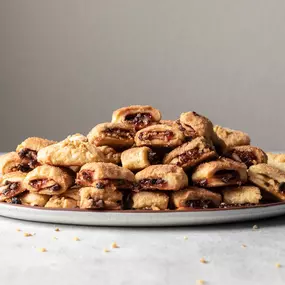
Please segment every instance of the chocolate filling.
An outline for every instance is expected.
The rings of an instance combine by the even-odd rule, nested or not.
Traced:
[[[239,175],[237,171],[233,170],[220,170],[215,173],[215,178],[218,178],[222,180],[222,182],[227,183],[231,181],[231,180],[235,180],[239,179]]]
[[[248,151],[245,151],[233,150],[231,157],[235,160],[239,162],[242,162],[248,166],[246,167],[249,167],[255,164],[256,164],[257,159],[256,155],[252,152]]]
[[[9,194],[7,193],[15,192],[19,189],[20,185],[20,182],[13,182],[6,180],[5,182],[5,186],[7,186],[3,191],[2,189],[2,194],[5,195]]]
[[[156,187],[154,186],[161,187],[166,185],[164,184],[168,183],[164,180],[160,178],[156,178],[158,179],[143,179],[139,181],[140,186],[145,188],[148,187]]]
[[[148,126],[151,122],[152,121],[152,117],[151,114],[147,113],[139,113],[135,114],[130,114],[125,117],[125,120],[133,123],[136,129]]]
[[[285,192],[285,182],[281,182],[279,185],[279,189],[278,187],[279,193],[280,191],[283,195]]]
[[[185,202],[185,206],[188,207],[192,208],[205,209],[210,207],[211,205],[212,207],[212,201],[210,200],[188,200]]]
[[[158,154],[156,152],[150,151],[148,153],[148,159],[150,163],[150,164],[154,165],[155,164],[160,164],[161,162],[161,161]]]
[[[27,172],[37,167],[39,164],[37,160],[37,152],[33,150],[27,148],[23,148],[18,154],[19,156],[23,161],[19,166],[19,170],[25,172]]]
[[[201,153],[199,153],[199,149],[198,148],[194,148],[194,149],[186,151],[186,152],[182,154],[177,156],[178,161],[177,164],[179,166],[181,166],[188,162],[190,160],[194,160],[198,159],[201,155]]]
[[[59,184],[55,183],[54,185],[46,187],[45,186],[49,181],[49,179],[35,179],[37,180],[33,180],[29,182],[29,185],[36,189],[37,190],[44,189],[42,188],[47,189],[49,189],[53,191],[57,191],[61,189],[61,186]]]
[[[156,139],[169,141],[174,138],[174,133],[171,131],[165,130],[167,131],[159,131],[141,132],[139,135],[139,139],[143,141],[144,140],[151,140]]]
[[[106,128],[104,131],[104,133],[111,137],[118,139],[133,139],[133,137],[130,131],[118,128]]]

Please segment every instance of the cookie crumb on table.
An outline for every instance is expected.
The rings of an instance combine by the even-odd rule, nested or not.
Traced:
[[[280,269],[281,265],[280,263],[276,263],[275,265],[278,269],[279,267]]]
[[[24,233],[24,237],[29,237],[33,235],[30,233]]]
[[[104,247],[103,252],[106,253],[107,253],[111,251],[109,250],[105,248]]]
[[[188,240],[188,237],[186,236],[184,236],[184,240]]]
[[[77,237],[74,237],[73,240],[75,241],[79,241],[81,240]]]
[[[61,230],[59,228],[55,228],[55,231],[59,232]]]
[[[112,248],[119,248],[119,247],[116,242],[113,242],[111,245]]]
[[[241,247],[245,248],[248,247],[244,244],[242,244]]]
[[[205,264],[209,262],[207,261],[202,257],[200,260],[200,262]]]
[[[258,229],[260,228],[256,225],[255,225],[251,228],[254,230]]]
[[[201,285],[205,284],[205,281],[203,280],[197,280],[196,283],[197,285]]]
[[[59,239],[56,237],[51,238],[54,240],[55,240]]]
[[[17,228],[16,230],[17,232],[21,232],[21,229]]]
[[[41,252],[47,252],[46,248],[38,248],[38,251]]]

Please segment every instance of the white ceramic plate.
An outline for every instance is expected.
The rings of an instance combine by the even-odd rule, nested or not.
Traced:
[[[31,221],[53,223],[81,225],[104,226],[171,226],[194,225],[225,223],[259,219],[277,216],[285,214],[285,202],[268,204],[244,208],[195,210],[189,211],[94,211],[59,209],[42,208],[0,203],[0,215],[11,218]]]

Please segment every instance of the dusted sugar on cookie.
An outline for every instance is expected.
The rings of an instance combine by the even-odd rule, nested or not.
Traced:
[[[14,197],[25,191],[26,189],[23,183],[24,180],[26,176],[26,174],[19,171],[8,173],[0,177],[0,200],[1,202]]]
[[[11,172],[20,171],[26,172],[26,171],[26,169],[23,169],[19,166],[21,166],[21,160],[17,153],[15,152],[10,152],[0,156],[0,173],[4,174],[3,175]]]
[[[207,118],[195,112],[187,112],[181,114],[179,120],[176,122],[179,124],[180,128],[184,133],[185,136],[188,141],[193,139],[193,138],[201,136],[210,139],[212,138],[213,130],[213,125],[211,121]]]
[[[42,164],[47,164],[57,166],[67,166],[65,167],[74,166],[81,166],[87,163],[92,162],[105,162],[105,157],[101,150],[97,148],[93,145],[88,142],[86,137],[79,134],[68,137],[64,140],[58,143],[51,145],[40,150],[37,157],[39,162]]]
[[[116,164],[120,164],[121,162],[121,153],[116,151],[116,150],[111,147],[107,146],[99,146],[98,149],[101,150],[104,155],[106,162],[108,162]]]
[[[104,146],[106,145],[116,149],[125,148],[131,147],[134,143],[135,130],[132,126],[122,123],[103,123],[99,124],[92,129],[87,136],[90,143],[94,144],[96,146]]]
[[[162,147],[166,147],[173,148],[178,146],[182,144],[185,138],[184,137],[183,132],[180,131],[178,127],[167,125],[162,124],[158,124],[156,125],[150,126],[143,129],[137,132],[135,136],[135,142],[136,146]]]
[[[139,189],[144,190],[163,190],[167,191],[171,190],[176,191],[182,189],[188,185],[188,178],[186,174],[181,167],[173,165],[152,165],[137,173],[135,176]]]
[[[244,184],[247,180],[247,169],[245,164],[237,162],[233,160],[225,158],[221,158],[221,159],[214,161],[204,163],[198,166],[194,171],[192,175],[192,179],[194,184],[202,187],[217,187],[233,185],[239,185]]]
[[[248,171],[249,179],[251,182],[259,187],[263,190],[263,196],[268,199],[271,199],[279,201],[285,201],[285,173],[279,169],[273,166],[266,164],[257,164],[259,165],[254,165],[250,167]]]
[[[267,153],[268,159],[268,164],[277,168],[285,172],[285,153]]]
[[[168,209],[169,197],[166,193],[150,191],[141,191],[136,193],[132,193],[129,198],[130,199],[129,203],[130,203],[132,209],[141,210],[164,210]]]
[[[138,171],[143,169],[153,164],[158,164],[160,161],[158,154],[154,151],[148,147],[135,147],[124,151],[121,156],[122,164],[123,167],[129,169],[133,171]]]
[[[135,177],[133,173],[129,170],[111,163],[90,163],[83,166],[77,175],[76,183],[81,186],[92,186],[103,189],[108,186],[115,186],[120,189],[132,189],[135,181]]]
[[[28,173],[24,181],[24,185],[26,189],[32,192],[36,192],[40,194],[53,195],[58,195],[64,192],[73,185],[74,180],[72,176],[66,171],[61,168],[53,166],[47,165],[43,165],[36,168],[32,171]]]
[[[188,187],[188,188],[178,191],[172,193],[171,196],[171,202],[174,207],[179,210],[190,209],[188,208],[199,209],[214,208],[219,207],[220,204],[222,200],[221,195],[218,193],[213,192],[202,188],[194,187]]]
[[[266,153],[259,148],[257,147],[251,146],[245,145],[247,146],[239,146],[231,148],[230,150],[225,153],[225,157],[226,156],[238,162],[242,162],[242,163],[246,164],[247,167],[251,167],[249,166],[254,165],[267,162],[267,157]]]
[[[258,187],[254,186],[243,186],[235,187],[237,186],[233,186],[231,187],[226,187],[222,189],[223,199],[223,203],[224,203],[229,206],[230,206],[253,205],[258,204],[262,198],[260,189]]]
[[[204,161],[210,160],[216,158],[217,155],[212,144],[203,137],[198,137],[189,142],[185,143],[182,145],[176,148],[172,151],[166,155],[163,161],[164,164],[173,164],[182,167],[183,169],[187,169],[195,166]]]
[[[249,135],[241,131],[234,130],[216,125],[214,128],[214,131],[212,139],[218,150],[223,153],[230,149],[230,148],[238,146],[249,145],[250,143],[250,139]]]
[[[114,111],[112,117],[112,123],[124,123],[133,127],[137,130],[139,130],[159,121],[161,117],[159,110],[152,107],[150,106],[134,105],[132,106],[124,107]]]
[[[106,186],[104,189],[96,187],[84,187],[80,189],[80,208],[83,209],[95,209],[118,210],[122,209],[123,203],[123,195],[119,190],[118,192],[114,186]]]

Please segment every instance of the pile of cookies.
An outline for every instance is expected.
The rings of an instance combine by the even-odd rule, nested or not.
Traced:
[[[130,209],[141,210],[169,210],[244,207],[257,204],[285,200],[285,154],[267,154],[259,148],[250,145],[250,138],[246,133],[213,125],[209,119],[194,112],[182,113],[176,121],[162,120],[160,111],[150,106],[135,106],[123,107],[113,112],[111,122],[99,124],[92,129],[86,137],[80,134],[71,135],[62,141],[57,142],[35,137],[27,138],[15,150],[0,157],[0,201],[9,203],[43,207],[120,210]]]

